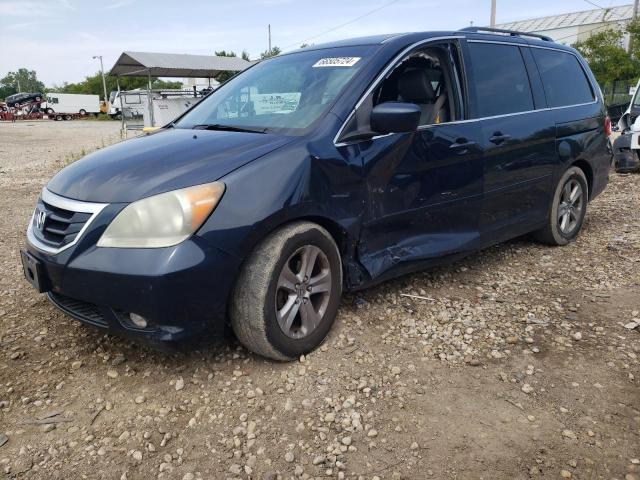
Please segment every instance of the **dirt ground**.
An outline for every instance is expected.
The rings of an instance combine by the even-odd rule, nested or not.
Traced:
[[[23,280],[19,257],[25,238],[25,229],[40,189],[51,175],[80,154],[116,141],[119,126],[116,122],[71,122],[0,123],[0,478],[67,479],[278,479],[301,478],[398,479],[518,479],[559,478],[640,480],[640,327],[640,265],[640,175],[612,175],[609,187],[590,206],[584,230],[576,242],[564,248],[546,248],[525,237],[495,247],[449,266],[405,277],[344,298],[335,327],[321,349],[291,364],[273,363],[250,354],[230,339],[183,354],[167,355],[84,326],[57,311]]]

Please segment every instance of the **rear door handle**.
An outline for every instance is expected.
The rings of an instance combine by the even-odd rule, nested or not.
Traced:
[[[502,132],[495,132],[492,137],[490,137],[489,141],[497,145],[498,145],[512,138],[511,137],[511,136],[507,134],[502,134]]]
[[[455,142],[451,144],[449,148],[455,152],[460,155],[466,154],[472,148],[476,146],[476,142],[467,140],[466,138],[457,138]]]

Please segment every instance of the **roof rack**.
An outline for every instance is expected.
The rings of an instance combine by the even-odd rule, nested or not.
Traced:
[[[494,33],[505,34],[510,36],[523,37],[530,37],[540,39],[544,41],[554,42],[554,41],[551,37],[544,35],[533,33],[516,31],[512,30],[503,29],[487,27],[477,27],[473,26],[471,27],[467,27],[460,30],[459,31],[471,32],[476,33]]]

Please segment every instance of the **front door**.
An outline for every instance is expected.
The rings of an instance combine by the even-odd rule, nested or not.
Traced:
[[[369,203],[358,249],[361,262],[373,278],[403,262],[429,259],[477,248],[479,244],[479,219],[482,195],[482,153],[479,147],[480,131],[475,123],[433,125],[413,134],[395,135],[374,140],[362,148],[369,198]]]
[[[368,190],[368,202],[358,249],[359,259],[373,278],[414,261],[427,261],[450,254],[472,250],[479,246],[479,217],[482,197],[483,177],[481,130],[479,123],[462,121],[464,108],[462,101],[458,43],[449,42],[422,48],[407,55],[373,94],[371,105],[391,101],[403,101],[417,104],[422,109],[421,124],[417,132],[384,136],[359,143]]]

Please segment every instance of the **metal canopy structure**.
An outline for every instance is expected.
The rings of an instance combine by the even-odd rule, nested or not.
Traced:
[[[633,5],[624,5],[615,7],[596,9],[572,13],[563,14],[505,23],[500,24],[495,26],[500,28],[528,32],[541,32],[549,30],[608,22],[616,22],[630,20],[633,16]]]
[[[123,52],[109,72],[110,76],[138,76],[204,78],[212,78],[225,71],[242,71],[252,64],[242,58],[234,57],[225,57],[202,55],[142,52]]]

